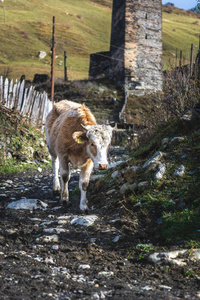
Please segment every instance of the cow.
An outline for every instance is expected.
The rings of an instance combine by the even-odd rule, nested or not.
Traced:
[[[80,202],[80,211],[88,211],[86,193],[90,178],[90,176],[94,166],[95,169],[104,170],[108,168],[108,161],[107,157],[109,146],[111,142],[113,128],[109,125],[97,125],[95,117],[85,105],[66,100],[62,100],[54,105],[53,109],[51,110],[46,119],[46,136],[48,149],[52,159],[52,164],[54,176],[53,179],[53,193],[60,193],[60,205],[67,204],[69,200],[68,185],[70,177],[70,164],[75,168],[80,168],[79,188],[81,193]],[[61,184],[61,188],[58,174],[60,170]]]

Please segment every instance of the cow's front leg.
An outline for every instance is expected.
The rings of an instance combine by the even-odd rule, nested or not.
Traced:
[[[63,202],[68,203],[69,197],[68,187],[68,183],[70,178],[70,170],[68,161],[65,160],[60,162],[60,167],[61,185],[61,191],[60,200],[60,204],[63,204]]]
[[[82,167],[81,166],[81,170],[79,182],[79,188],[81,193],[80,206],[80,210],[84,211],[88,210],[88,206],[87,205],[88,201],[86,197],[86,193],[90,178],[90,175],[92,171],[93,167],[93,163],[91,159],[89,159],[86,164]]]
[[[60,183],[58,175],[59,169],[59,164],[58,157],[56,157],[56,158],[52,156],[52,160],[53,174],[54,178],[53,176],[53,193],[56,194],[60,193]]]

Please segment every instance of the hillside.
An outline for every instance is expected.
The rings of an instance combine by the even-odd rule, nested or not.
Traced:
[[[6,23],[4,19],[3,9],[0,9],[1,30],[0,31],[1,46],[0,53],[0,62],[1,72],[8,73],[12,77],[16,77],[20,78],[21,74],[26,74],[27,79],[32,80],[35,73],[50,73],[50,53],[52,33],[52,17],[55,16],[56,46],[56,77],[63,77],[63,66],[59,65],[63,58],[63,53],[66,49],[68,57],[67,62],[70,79],[83,78],[87,77],[89,58],[89,53],[104,50],[108,50],[109,46],[111,11],[111,0],[94,1],[88,0],[65,1],[61,0],[56,1],[56,6],[54,1],[50,0],[43,2],[36,0],[29,2],[11,0],[7,1],[0,5],[5,7],[5,15]],[[38,51],[42,50],[48,53],[47,57],[43,60],[38,60]]]
[[[4,75],[12,78],[20,78],[22,74],[26,74],[26,79],[33,80],[34,73],[45,73],[50,74],[50,53],[52,33],[52,17],[55,16],[56,26],[56,53],[55,78],[63,78],[63,52],[67,51],[67,57],[68,76],[70,80],[81,79],[88,78],[89,58],[90,53],[109,50],[112,4],[112,0],[80,0],[70,1],[59,0],[55,2],[51,0],[43,2],[36,0],[29,2],[11,0],[7,0],[0,4],[0,38],[1,42],[0,53],[0,75]],[[197,48],[199,35],[199,15],[172,7],[163,6],[163,56],[164,68],[169,67],[169,58],[173,60],[176,49],[183,50],[183,55],[188,61],[191,43],[194,43],[196,52]],[[39,60],[38,55],[38,51],[46,51],[47,55],[45,59]]]
[[[164,5],[163,8],[163,61],[164,69],[169,69],[170,67],[169,58],[173,67],[175,63],[176,50],[177,48],[178,58],[180,55],[180,50],[184,51],[183,52],[183,63],[185,64],[189,63],[190,59],[191,44],[194,43],[194,51],[195,57],[198,50],[199,44],[200,17],[200,15],[195,13],[191,11],[187,11],[173,7]],[[179,59],[176,64],[179,65]]]

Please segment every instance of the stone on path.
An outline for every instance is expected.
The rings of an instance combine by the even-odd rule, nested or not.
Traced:
[[[163,177],[166,171],[166,165],[164,164],[160,164],[162,165],[159,165],[154,177],[156,181],[157,180],[161,180]]]
[[[16,201],[12,202],[6,206],[6,209],[14,209],[16,210],[21,209],[28,210],[39,209],[46,210],[48,206],[47,204],[42,201],[38,199],[23,199]]]
[[[188,252],[188,250],[175,250],[177,251],[163,252],[158,252],[151,254],[148,258],[149,261],[156,264],[169,264],[181,266],[185,266],[186,264],[185,259],[179,259],[178,256],[181,255],[186,255]]]
[[[183,176],[185,172],[185,168],[184,165],[180,165],[177,169],[176,171],[175,169],[174,175],[177,176],[182,177]]]
[[[144,163],[143,168],[144,169],[151,164],[157,162],[165,155],[167,155],[163,152],[159,151],[157,151],[149,160]]]
[[[71,225],[76,225],[87,226],[87,227],[92,225],[98,217],[95,215],[89,215],[87,216],[82,216],[73,218],[71,222]]]

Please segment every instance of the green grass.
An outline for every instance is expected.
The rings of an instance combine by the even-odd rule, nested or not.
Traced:
[[[199,207],[200,201],[200,170],[198,162],[200,157],[200,132],[196,131],[183,126],[183,123],[177,120],[158,130],[152,137],[150,141],[143,145],[137,150],[133,152],[133,160],[132,164],[142,166],[149,156],[157,151],[163,151],[167,154],[160,161],[166,165],[166,172],[162,180],[155,182],[154,179],[155,170],[148,172],[142,172],[134,176],[129,183],[139,182],[148,180],[151,184],[147,187],[137,189],[134,193],[130,191],[126,195],[126,200],[124,200],[129,210],[133,210],[144,225],[145,219],[151,220],[150,225],[148,222],[148,227],[154,228],[153,235],[156,243],[168,245],[180,245],[190,247],[200,246],[200,211]],[[161,143],[162,139],[168,137],[172,138],[175,136],[185,136],[184,141],[167,145],[164,149]],[[182,163],[185,167],[185,173],[183,177],[178,177],[174,176],[174,172]],[[186,157],[182,158],[183,153]]]
[[[50,73],[50,54],[43,60],[39,60],[37,56],[38,51],[43,50],[49,54],[51,46],[50,41],[52,37],[52,17],[55,16],[56,61],[55,66],[55,78],[63,77],[63,67],[58,65],[59,61],[63,60],[63,52],[66,51],[68,56],[67,63],[69,73],[68,75],[70,79],[79,79],[88,78],[89,58],[90,53],[109,49],[111,14],[111,1],[91,1],[87,0],[65,1],[56,1],[56,6],[54,1],[50,0],[41,3],[37,0],[29,2],[11,0],[4,3],[6,17],[6,21],[4,24],[3,10],[0,8],[0,38],[2,42],[0,52],[0,73],[4,72],[4,68],[9,66],[13,76],[19,78],[22,74],[26,75],[27,79],[32,80],[34,74],[43,71],[43,73]],[[21,71],[15,70],[16,66]]]
[[[33,127],[30,127],[21,116],[14,111],[9,111],[4,108],[0,105],[0,120],[1,118],[0,127],[0,173],[13,173],[25,171],[32,169],[45,168],[50,166],[48,159],[48,151],[46,146],[44,142],[45,140],[45,134],[38,129]],[[19,159],[25,154],[27,158],[25,162]],[[9,153],[13,153],[10,158]]]
[[[192,42],[194,45],[194,52],[196,56],[198,50],[199,44],[199,28],[200,16],[197,14],[171,7],[171,13],[167,13],[168,7],[163,5],[163,61],[164,69],[170,68],[169,58],[173,67],[176,63],[175,54],[176,56],[176,48],[178,55],[177,65],[179,65],[180,50],[184,51],[183,52],[184,62],[186,64],[190,62],[190,58],[191,46]]]
[[[109,50],[110,44],[111,19],[112,9],[112,0],[60,0],[56,1],[50,0],[43,2],[36,0],[25,2],[21,0],[11,0],[0,3],[0,38],[1,42],[0,55],[0,74],[7,74],[9,69],[9,74],[11,78],[20,78],[22,74],[26,74],[26,79],[33,80],[34,73],[45,73],[50,74],[50,66],[51,60],[50,55],[52,32],[52,17],[55,16],[55,29],[56,49],[55,78],[63,78],[64,74],[63,67],[59,65],[59,61],[63,61],[63,52],[66,51],[67,55],[68,78],[71,80],[83,79],[88,78],[89,62],[90,54],[96,52]],[[169,59],[174,66],[175,60],[176,47],[179,53],[181,49],[185,58],[185,62],[189,62],[189,56],[191,43],[194,43],[196,52],[199,38],[199,15],[183,11],[176,8],[171,8],[171,13],[166,13],[166,7],[163,5],[163,59],[164,69],[169,68]],[[48,55],[44,60],[38,60],[38,50],[46,51]],[[3,7],[5,7],[6,22],[4,22],[4,14]]]

